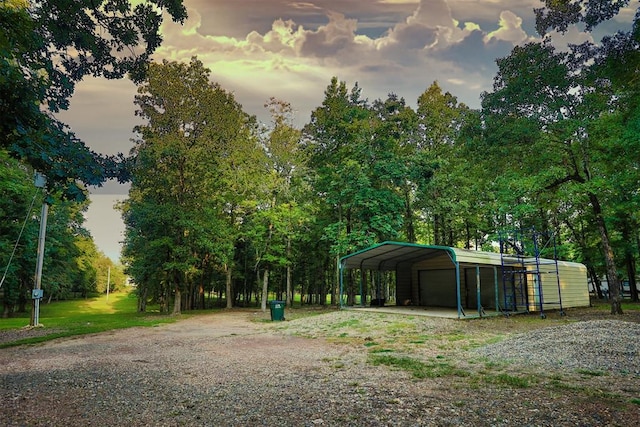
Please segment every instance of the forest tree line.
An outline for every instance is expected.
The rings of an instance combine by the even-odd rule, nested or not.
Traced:
[[[36,266],[36,253],[41,207],[45,201],[50,205],[47,230],[42,285],[45,301],[105,292],[109,273],[111,287],[124,285],[124,273],[114,263],[97,249],[89,233],[83,226],[88,185],[102,185],[108,179],[127,180],[126,162],[123,155],[107,156],[93,152],[63,123],[56,118],[56,113],[67,108],[77,82],[90,75],[116,79],[128,75],[137,82],[143,74],[150,55],[162,42],[159,30],[164,11],[175,21],[182,22],[187,16],[181,0],[148,0],[137,2],[110,0],[91,2],[4,0],[0,3],[0,262],[1,272],[0,293],[4,317],[26,309],[30,304]],[[46,176],[46,187],[44,191],[34,186],[34,171]]]
[[[225,297],[227,307],[259,301],[264,309],[270,291],[291,303],[294,290],[311,301],[336,303],[338,258],[382,241],[402,241],[494,251],[500,231],[534,229],[553,234],[559,258],[586,263],[594,284],[607,275],[612,288],[622,276],[634,282],[638,247],[638,124],[637,95],[611,80],[602,88],[601,72],[574,53],[557,51],[550,43],[532,43],[515,49],[509,57],[498,60],[499,71],[492,92],[482,93],[482,109],[472,110],[434,82],[418,98],[415,110],[395,94],[369,102],[357,84],[352,87],[334,77],[325,90],[323,103],[312,111],[310,121],[300,129],[294,127],[293,108],[287,102],[271,98],[265,106],[273,116],[266,127],[242,109],[231,93],[211,81],[210,71],[195,57],[188,63],[167,62],[152,64],[135,100],[138,115],[145,120],[131,157],[132,190],[122,206],[126,227],[125,262],[140,292],[141,301],[156,300],[175,312],[205,307],[205,295]],[[347,286],[348,298],[353,301],[357,289]]]
[[[621,313],[619,280],[626,277],[634,291],[639,242],[638,225],[639,102],[638,77],[640,27],[637,14],[631,30],[608,35],[598,45],[588,42],[559,51],[548,38],[516,47],[509,56],[497,60],[498,70],[492,90],[481,94],[481,108],[472,110],[434,82],[418,98],[414,109],[392,92],[386,99],[367,100],[364,89],[333,78],[326,88],[323,100],[303,127],[296,128],[291,104],[274,98],[265,103],[273,119],[266,126],[244,111],[233,95],[216,83],[200,61],[147,63],[150,54],[161,42],[159,31],[162,9],[178,22],[187,16],[181,1],[149,1],[114,7],[115,0],[93,5],[71,2],[62,14],[57,0],[34,3],[12,0],[0,5],[2,21],[2,104],[3,227],[2,258],[7,258],[32,188],[18,188],[10,174],[21,174],[25,184],[35,169],[48,176],[47,197],[68,239],[59,238],[60,248],[69,251],[84,235],[81,216],[87,185],[98,185],[109,179],[132,182],[129,198],[120,206],[126,226],[123,260],[138,289],[142,311],[148,301],[158,302],[166,312],[205,307],[208,295],[224,298],[226,307],[259,301],[264,309],[270,291],[290,302],[295,289],[311,302],[336,301],[338,257],[385,239],[491,250],[501,229],[532,229],[554,233],[561,258],[585,263],[594,282],[607,276],[613,313]],[[141,122],[131,156],[104,156],[91,152],[54,114],[67,107],[75,82],[90,74],[121,79],[126,73],[139,86],[135,102]],[[628,2],[548,2],[536,12],[537,30],[541,35],[579,23],[589,32],[618,13]],[[33,269],[16,263],[3,287],[5,294],[23,279],[23,292]],[[128,57],[122,53],[144,42],[144,54]],[[60,262],[79,258],[61,253]],[[63,268],[54,261],[49,268]]]

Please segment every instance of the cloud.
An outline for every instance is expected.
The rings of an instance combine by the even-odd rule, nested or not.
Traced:
[[[515,45],[523,43],[529,40],[532,40],[522,28],[522,24],[523,20],[512,12],[507,10],[500,13],[499,28],[496,30],[487,34],[485,39],[488,43],[493,39],[510,42]]]
[[[246,109],[262,118],[264,100],[274,96],[290,101],[302,111],[302,120],[306,120],[310,111],[321,103],[323,91],[332,76],[354,83],[358,80],[367,96],[383,97],[390,92],[406,94],[408,100],[413,100],[435,80],[451,85],[445,90],[458,91],[468,104],[479,105],[479,92],[489,89],[496,68],[494,61],[497,56],[505,56],[513,45],[530,39],[522,28],[523,20],[511,11],[495,11],[493,24],[483,29],[480,23],[469,20],[462,23],[456,19],[450,4],[471,3],[463,0],[422,0],[418,2],[395,1],[378,1],[369,5],[375,10],[385,10],[385,17],[367,15],[361,2],[316,1],[287,3],[288,9],[283,9],[285,2],[268,0],[275,9],[270,10],[272,17],[269,30],[248,30],[242,37],[210,34],[203,22],[213,19],[189,8],[189,18],[183,27],[166,22],[161,26],[165,41],[154,57],[187,62],[195,54],[213,71],[213,78],[226,89],[234,92]],[[402,17],[388,12],[397,5],[413,8]],[[361,28],[363,21],[368,30],[363,32]],[[266,23],[262,22],[258,26],[263,29]]]
[[[584,32],[580,30],[575,26],[569,27],[565,33],[560,33],[556,31],[553,31],[548,34],[552,41],[552,44],[558,49],[562,51],[568,50],[568,45],[572,44],[577,45],[581,44],[585,42],[595,42],[592,34]]]
[[[397,24],[389,32],[388,40],[379,40],[380,45],[400,45],[410,49],[415,48],[431,49],[436,48],[445,48],[462,40],[474,29],[479,27],[470,21],[461,28],[458,21],[453,18],[447,0],[436,0],[430,1],[422,0],[413,14],[407,18],[405,22]]]
[[[299,31],[302,39],[298,53],[304,57],[334,57],[339,54],[341,50],[352,50],[357,43],[356,28],[357,30],[357,20],[353,19],[348,19],[342,14],[335,12],[328,12],[329,22],[319,28],[315,31]]]

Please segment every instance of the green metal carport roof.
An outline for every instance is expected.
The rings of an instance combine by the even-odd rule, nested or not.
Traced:
[[[422,245],[418,244],[386,241],[354,253],[345,256],[341,258],[341,265],[343,269],[356,269],[380,271],[395,271],[399,263],[412,262],[424,260],[439,255],[445,250],[455,264],[456,258],[453,248],[441,246]]]
[[[434,245],[425,245],[401,242],[386,241],[354,253],[342,257],[340,261],[342,269],[358,269],[384,271],[394,271],[399,263],[420,261],[441,255],[443,251],[449,256],[454,264],[489,265],[501,265],[500,254]]]

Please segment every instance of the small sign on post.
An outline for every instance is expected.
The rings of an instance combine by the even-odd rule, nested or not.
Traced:
[[[42,173],[38,172],[36,172],[34,178],[34,184],[36,188],[45,188],[46,184],[46,178]]]

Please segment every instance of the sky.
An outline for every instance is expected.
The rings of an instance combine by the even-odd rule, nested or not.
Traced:
[[[195,55],[211,72],[212,80],[231,92],[246,111],[267,123],[269,115],[263,105],[271,96],[289,102],[296,112],[296,124],[300,126],[308,122],[312,110],[321,105],[325,90],[334,75],[351,87],[357,82],[368,100],[385,99],[390,92],[400,96],[414,109],[418,98],[434,81],[471,108],[480,108],[480,93],[492,90],[492,82],[497,70],[495,59],[507,56],[514,46],[537,40],[533,9],[543,5],[539,0],[321,0],[298,1],[278,0],[184,0],[189,16],[183,26],[166,19],[161,28],[164,40],[152,59],[187,62]],[[140,122],[133,103],[136,87],[131,81],[88,78],[78,84],[69,109],[58,116],[93,150],[105,154],[128,153],[132,146],[133,127]],[[115,261],[119,260],[124,228],[119,212],[113,209],[114,202],[127,198],[128,186],[110,182],[101,188],[91,190],[91,203],[86,225],[100,249]],[[554,43],[558,46],[590,40],[598,35],[585,34],[573,26],[565,35],[553,34]],[[603,27],[604,31],[629,25],[636,7],[626,10]]]

